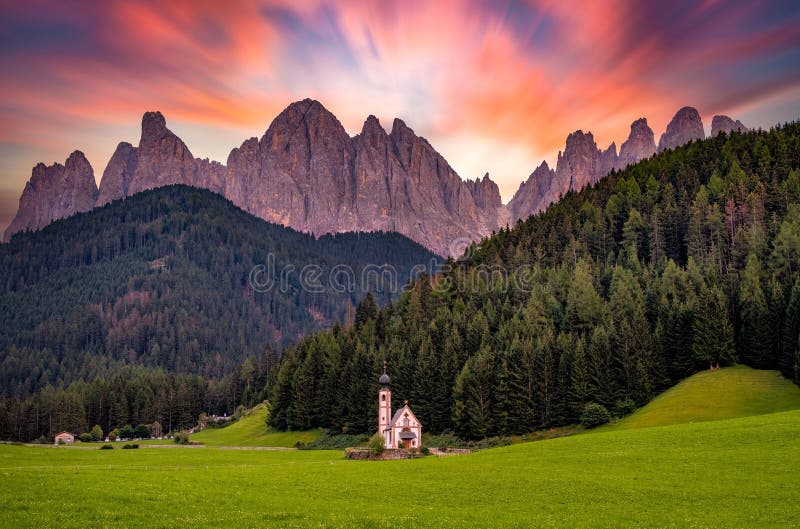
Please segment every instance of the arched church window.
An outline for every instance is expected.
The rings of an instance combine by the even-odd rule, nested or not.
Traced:
[[[386,395],[384,394],[381,395],[381,400],[384,401],[386,401]]]

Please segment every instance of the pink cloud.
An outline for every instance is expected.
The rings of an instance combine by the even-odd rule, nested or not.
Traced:
[[[118,140],[136,141],[137,121],[144,110],[160,109],[196,154],[224,160],[226,152],[248,136],[261,134],[272,118],[291,101],[305,97],[319,98],[355,135],[369,112],[378,115],[386,127],[396,115],[430,140],[466,178],[491,171],[508,198],[543,156],[552,160],[568,133],[579,128],[592,131],[601,146],[625,140],[630,122],[645,115],[658,135],[679,106],[697,105],[707,122],[713,113],[747,108],[752,116],[767,99],[774,108],[776,96],[792,98],[800,79],[791,58],[800,59],[800,8],[791,3],[769,2],[758,4],[725,1],[650,3],[627,0],[602,0],[575,4],[554,0],[503,2],[452,0],[421,2],[379,1],[349,2],[240,0],[233,2],[28,2],[4,7],[0,29],[7,35],[0,62],[8,75],[1,76],[0,143],[30,146],[15,155],[0,178],[0,187],[20,189],[37,159],[63,160],[73,147],[87,150],[99,176]]]

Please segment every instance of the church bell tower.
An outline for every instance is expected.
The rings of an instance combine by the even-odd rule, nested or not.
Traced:
[[[384,372],[379,379],[380,387],[378,398],[379,399],[378,422],[379,427],[378,432],[384,437],[387,447],[391,447],[391,431],[387,431],[391,420],[391,399],[390,378],[386,372],[386,362],[384,362]]]

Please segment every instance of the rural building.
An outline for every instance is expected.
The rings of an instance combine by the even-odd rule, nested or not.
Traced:
[[[59,444],[70,444],[74,443],[75,439],[75,435],[69,432],[61,432],[55,435],[54,444],[58,445]]]
[[[422,432],[422,425],[412,411],[407,402],[392,415],[391,406],[391,399],[390,378],[386,372],[384,367],[384,374],[378,379],[381,386],[379,393],[379,409],[378,413],[379,433],[384,437],[386,449],[409,448],[417,448],[421,446]]]

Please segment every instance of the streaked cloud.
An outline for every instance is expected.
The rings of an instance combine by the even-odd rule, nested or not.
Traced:
[[[118,140],[137,141],[139,117],[146,110],[159,109],[196,155],[224,161],[230,149],[249,136],[260,136],[274,116],[291,101],[306,97],[319,98],[354,135],[368,114],[376,114],[387,128],[397,115],[439,149],[462,176],[472,178],[489,171],[508,199],[543,157],[552,162],[566,135],[579,128],[592,131],[602,147],[625,139],[631,121],[645,115],[658,135],[679,106],[696,105],[708,124],[714,112],[747,118],[749,125],[769,127],[785,107],[784,120],[795,119],[800,100],[800,3],[786,2],[596,0],[592,2],[475,0],[330,2],[302,0],[208,2],[204,1],[79,2],[34,0],[23,3],[2,2],[0,28],[0,148],[8,157],[0,167],[0,193],[18,195],[36,162],[63,161],[74,147],[85,150],[99,178]]]

